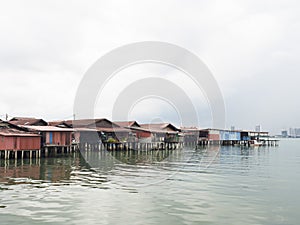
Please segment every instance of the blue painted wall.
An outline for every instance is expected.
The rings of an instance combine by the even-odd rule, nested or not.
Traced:
[[[52,144],[53,142],[53,133],[51,132],[49,132],[49,143]]]
[[[236,141],[241,140],[241,133],[236,131],[220,131],[220,140]]]

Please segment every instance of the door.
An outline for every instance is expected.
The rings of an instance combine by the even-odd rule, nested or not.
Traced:
[[[49,132],[49,144],[52,144],[53,142],[53,133],[51,132]]]

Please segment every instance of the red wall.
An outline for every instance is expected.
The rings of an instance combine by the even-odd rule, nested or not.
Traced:
[[[51,144],[60,146],[64,146],[69,145],[71,144],[72,136],[72,132],[52,132],[52,143],[50,143],[50,132],[46,132],[46,144]]]
[[[0,150],[39,150],[41,145],[41,141],[39,136],[32,136],[34,137],[26,136],[1,136],[0,134]]]
[[[151,133],[150,132],[146,132],[138,131],[136,133],[137,138],[147,138],[151,137]]]
[[[220,140],[220,135],[218,134],[209,134],[208,136],[208,140]]]

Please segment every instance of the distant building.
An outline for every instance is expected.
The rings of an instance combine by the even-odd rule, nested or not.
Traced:
[[[291,137],[295,137],[296,136],[295,131],[295,129],[293,128],[289,128],[289,136]]]
[[[261,132],[262,130],[262,129],[261,125],[257,125],[256,127],[255,125],[255,131],[257,132]]]
[[[286,130],[282,130],[281,132],[281,136],[284,137],[288,137],[288,131]]]
[[[297,138],[295,137],[300,137],[300,128],[289,128],[289,136],[292,137]]]
[[[295,128],[295,133],[296,137],[300,137],[300,128]]]

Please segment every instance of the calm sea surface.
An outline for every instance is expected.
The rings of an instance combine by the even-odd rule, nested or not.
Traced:
[[[300,140],[282,140],[279,147],[244,148],[238,147],[213,147],[196,149],[187,146],[184,150],[164,152],[160,151],[147,152],[123,152],[113,153],[103,152],[66,155],[40,160],[8,161],[0,160],[0,224],[115,224],[141,224],[145,225],[154,224],[169,225],[184,224],[267,224],[274,225],[293,224],[298,225],[300,221]]]

